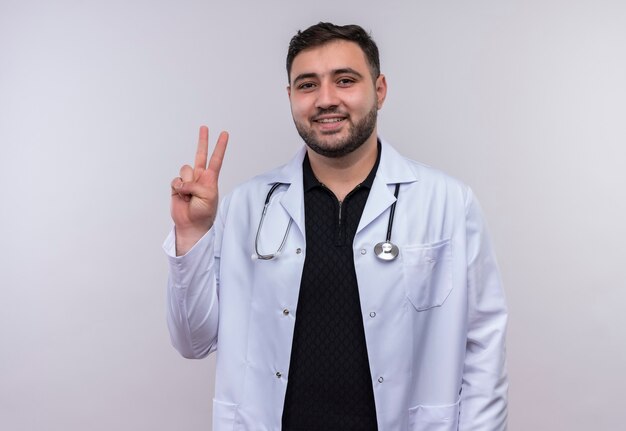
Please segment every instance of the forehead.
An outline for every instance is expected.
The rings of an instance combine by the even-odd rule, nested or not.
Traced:
[[[311,73],[321,75],[327,74],[340,69],[351,68],[359,72],[365,77],[369,70],[367,61],[364,53],[360,46],[354,42],[342,40],[334,40],[323,45],[303,50],[294,58],[292,65],[290,79],[301,74],[307,74]]]

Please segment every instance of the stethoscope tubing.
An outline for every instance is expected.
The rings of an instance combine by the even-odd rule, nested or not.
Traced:
[[[275,253],[265,254],[260,253],[259,248],[259,240],[260,234],[266,215],[269,204],[274,191],[284,183],[277,182],[273,184],[267,194],[260,219],[255,238],[255,257],[261,260],[271,260],[278,256],[282,251],[286,243],[289,232],[294,220],[290,218],[288,225],[280,245]],[[395,200],[390,209],[386,238],[385,242],[376,244],[375,249],[375,253],[377,257],[384,261],[394,260],[398,254],[398,247],[391,242],[391,237],[395,215],[395,210],[398,198],[400,185],[398,182],[395,186],[394,196]]]
[[[390,212],[386,237],[386,242],[390,243],[391,241],[391,236],[393,224],[395,216],[395,211],[400,185],[398,182],[395,186],[395,189],[394,194],[395,200],[390,209]]]
[[[270,201],[271,197],[274,192],[279,186],[283,185],[283,183],[278,182],[273,184],[268,193],[266,197],[262,213],[257,230],[255,238],[255,248],[256,258],[263,260],[270,260],[274,258],[280,254],[285,245],[293,221],[294,220],[290,218],[286,231],[279,247],[275,253],[265,254],[260,253],[258,245],[260,234],[264,221]]]

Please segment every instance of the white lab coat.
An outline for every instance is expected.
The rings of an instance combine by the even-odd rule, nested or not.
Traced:
[[[353,242],[354,257],[379,430],[384,431],[496,431],[506,429],[507,405],[507,383],[504,342],[507,314],[497,266],[477,200],[466,185],[436,170],[404,158],[383,141],[380,164]],[[217,349],[217,365],[213,420],[213,431],[249,430],[253,431],[280,430],[283,405],[289,374],[290,356],[301,276],[306,252],[302,168],[304,148],[287,165],[253,179],[234,190],[221,204],[215,225],[185,256],[175,258],[174,231],[163,245],[169,256],[168,323],[174,347],[185,357],[201,358]],[[385,239],[395,183],[401,183],[391,238],[400,248],[399,257],[393,261],[380,261],[373,252],[375,244]],[[260,253],[273,253],[278,249],[290,218],[294,220],[282,254],[273,260],[255,259],[254,244],[263,204],[272,183],[286,183],[274,192],[259,240]]]

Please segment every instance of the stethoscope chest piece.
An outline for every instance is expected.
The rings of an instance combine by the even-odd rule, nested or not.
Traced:
[[[399,248],[394,244],[388,241],[384,241],[386,242],[381,242],[375,245],[374,250],[377,257],[383,260],[388,261],[394,260],[398,256],[399,252]]]
[[[391,242],[391,236],[394,218],[395,211],[399,190],[399,182],[395,187],[394,198],[395,196],[396,201],[391,205],[387,231],[386,240],[375,245],[374,250],[375,255],[380,259],[384,261],[391,261],[395,259],[399,254],[399,247]]]

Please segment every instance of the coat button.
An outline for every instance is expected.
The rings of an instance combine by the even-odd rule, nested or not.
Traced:
[[[384,379],[383,377],[379,377],[378,380],[379,383],[381,383],[385,380]]]
[[[289,315],[289,313],[290,313],[288,309],[285,308],[283,311],[283,314],[286,315],[284,316]]]
[[[277,378],[281,378],[282,376],[282,374],[281,373],[277,371],[275,374]]]
[[[301,248],[297,248],[296,250],[296,254],[300,254],[302,253],[302,249]]]
[[[370,312],[369,316],[372,318],[374,318],[376,315],[376,313],[374,312]]]
[[[360,250],[361,255],[365,255],[367,253],[366,248],[365,250],[364,248]]]

